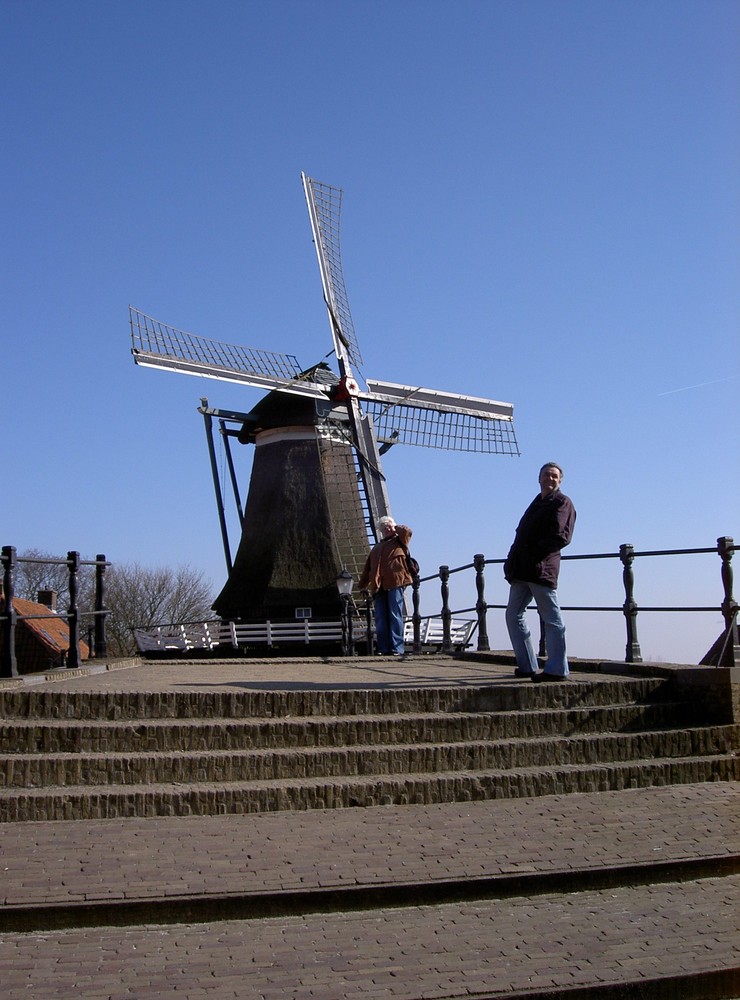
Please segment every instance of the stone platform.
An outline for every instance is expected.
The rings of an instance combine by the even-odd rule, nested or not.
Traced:
[[[0,823],[0,967],[4,997],[57,997],[316,998],[383,997],[389,1000],[473,997],[555,998],[559,999],[740,997],[740,781],[722,780],[530,797],[258,813]],[[610,665],[578,664],[566,686],[513,681],[506,657],[463,661],[425,657],[358,661],[288,661],[128,664],[97,673],[0,683],[0,692],[28,690],[53,700],[77,693],[119,693],[149,701],[175,693],[407,691],[420,688],[516,691],[524,685],[555,701],[611,680]]]

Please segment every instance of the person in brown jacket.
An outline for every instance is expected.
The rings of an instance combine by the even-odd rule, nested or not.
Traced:
[[[385,655],[404,655],[404,609],[403,588],[414,582],[407,565],[408,544],[412,534],[411,528],[406,525],[397,525],[392,517],[382,517],[379,521],[380,539],[370,552],[358,584],[360,591],[369,591],[374,601],[377,653]]]

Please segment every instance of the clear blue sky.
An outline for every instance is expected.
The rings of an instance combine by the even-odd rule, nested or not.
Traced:
[[[723,0],[498,0],[274,0],[270,2],[183,0],[5,0],[0,4],[2,177],[2,543],[156,565],[191,563],[221,588],[225,572],[199,403],[248,411],[260,396],[257,390],[134,367],[129,351],[127,304],[181,328],[216,339],[292,353],[307,367],[329,351],[330,340],[299,172],[344,189],[343,246],[345,276],[367,376],[513,401],[522,456],[516,460],[397,447],[385,462],[395,517],[411,523],[422,571],[505,555],[543,460],[559,460],[579,517],[571,553],[615,551],[623,541],[644,549],[712,546],[720,534],[740,538],[738,236],[740,3]],[[718,604],[722,594],[717,555],[638,564],[636,596],[640,604]],[[679,618],[643,614],[639,624],[644,656],[682,660],[702,655],[720,631],[720,614]],[[566,563],[559,586],[563,604],[622,603],[621,566]],[[623,621],[572,612],[568,617],[571,653],[621,657],[624,649]],[[504,601],[504,583],[496,567],[489,572],[487,599]],[[505,644],[502,612],[490,614],[492,645]]]

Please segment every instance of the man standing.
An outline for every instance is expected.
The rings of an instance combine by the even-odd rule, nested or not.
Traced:
[[[504,574],[511,587],[506,612],[506,621],[516,660],[515,677],[530,677],[534,682],[564,680],[569,673],[565,642],[565,631],[556,591],[560,565],[560,550],[571,542],[577,513],[570,499],[559,490],[563,472],[556,463],[549,462],[542,466],[539,475],[540,493],[525,511],[516,530],[515,538],[504,566]],[[525,610],[533,598],[544,625],[547,657],[543,672],[538,673],[538,666],[525,616]]]
[[[404,609],[403,588],[413,582],[407,563],[408,544],[413,532],[407,525],[396,525],[392,517],[386,516],[379,519],[380,539],[370,552],[358,584],[360,590],[369,590],[374,600],[377,651],[382,654],[402,655],[404,651]]]

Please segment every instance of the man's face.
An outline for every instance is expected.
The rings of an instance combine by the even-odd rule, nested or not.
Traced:
[[[386,522],[382,524],[381,529],[382,537],[386,538],[390,537],[395,534],[396,530],[396,525],[392,522]]]
[[[542,471],[540,475],[539,481],[541,489],[541,495],[546,496],[560,488],[561,475],[560,470],[554,466],[546,466]]]

